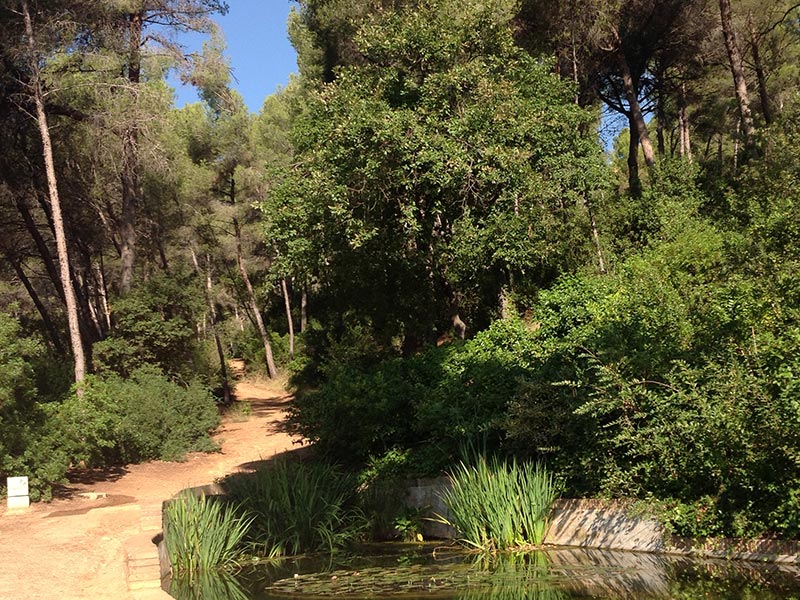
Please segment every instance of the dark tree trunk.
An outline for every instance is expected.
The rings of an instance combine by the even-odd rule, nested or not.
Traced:
[[[127,126],[122,137],[122,169],[121,178],[122,204],[120,216],[120,252],[121,258],[120,293],[124,295],[129,292],[133,282],[135,261],[137,205],[139,201],[140,191],[138,144],[139,132],[135,121]],[[129,16],[129,33],[128,80],[131,87],[130,93],[135,97],[140,82],[141,60],[142,13],[134,13]]]
[[[37,248],[49,277],[53,284],[62,302],[65,302],[63,289],[59,273],[49,247],[42,236],[26,201],[20,196],[16,196],[16,205],[19,212],[22,217],[26,227]]]
[[[34,287],[26,275],[19,260],[13,257],[7,256],[7,260],[11,263],[18,278],[25,288],[41,317],[46,330],[56,352],[64,354],[64,347],[57,330],[49,315],[49,313],[39,297]]]
[[[618,55],[618,60],[624,88],[629,107],[629,117],[630,121],[635,123],[639,142],[641,146],[646,165],[649,168],[655,166],[655,155],[648,131],[638,99],[638,82],[634,80],[623,52],[619,50]]]
[[[639,176],[638,158],[639,144],[639,140],[637,124],[629,114],[629,128],[630,134],[628,156],[627,162],[628,168],[629,191],[632,196],[637,197],[641,196],[641,182]]]
[[[759,39],[752,18],[752,12],[748,13],[748,24],[753,61],[757,79],[761,107],[764,120],[766,125],[770,125],[773,121],[770,105],[769,97],[766,82],[766,76],[760,54]]]

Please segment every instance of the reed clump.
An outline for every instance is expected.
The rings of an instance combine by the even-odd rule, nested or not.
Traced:
[[[254,517],[249,534],[259,553],[269,557],[274,557],[318,551],[330,551],[356,540],[367,528],[368,522],[358,503],[357,481],[354,475],[344,473],[330,465],[318,463],[298,463],[277,459],[273,464],[254,473],[230,477],[222,483],[229,496]]]
[[[438,516],[438,520],[455,527],[462,542],[477,549],[486,551],[505,550],[530,546],[539,546],[543,543],[550,511],[557,496],[557,488],[554,478],[540,464],[509,462],[479,456],[473,464],[460,463],[450,474],[451,486],[439,495],[450,513],[449,517]]]
[[[223,568],[236,564],[242,552],[243,542],[252,521],[251,517],[240,514],[236,507],[220,498],[185,492],[167,504],[165,511],[165,527],[164,536],[169,557],[174,571],[186,575],[191,578],[198,574],[214,569]]]

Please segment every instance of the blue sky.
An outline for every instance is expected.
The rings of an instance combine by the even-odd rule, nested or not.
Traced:
[[[259,112],[266,96],[274,92],[278,86],[285,86],[289,79],[289,75],[297,71],[296,54],[288,39],[286,23],[292,4],[291,0],[228,0],[230,10],[225,16],[213,16],[224,32],[234,79],[232,85],[240,93],[251,112]],[[180,107],[189,102],[198,101],[197,94],[191,86],[182,86],[173,76],[169,81],[176,89],[176,105]],[[205,38],[197,35],[188,35],[179,39],[190,50],[199,50]]]

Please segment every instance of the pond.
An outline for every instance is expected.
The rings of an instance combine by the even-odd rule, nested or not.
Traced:
[[[462,600],[556,600],[621,598],[635,600],[649,599],[764,600],[800,600],[800,566],[689,559],[682,557],[641,553],[554,547],[541,551],[488,557],[465,553],[453,547],[427,544],[384,544],[365,547],[356,554],[341,553],[331,557],[297,557],[274,563],[253,565],[233,575],[207,575],[192,583],[178,579],[171,582],[169,593],[180,600],[290,600],[294,598],[368,598]]]

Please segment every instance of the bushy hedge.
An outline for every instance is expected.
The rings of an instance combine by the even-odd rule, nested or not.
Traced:
[[[723,227],[702,215],[707,200],[692,183],[692,173],[667,167],[646,195],[650,227],[642,247],[628,250],[609,274],[575,274],[564,276],[550,289],[541,291],[523,319],[500,320],[465,343],[440,347],[407,359],[394,358],[377,364],[333,362],[320,388],[300,395],[293,408],[292,425],[335,459],[381,464],[381,456],[400,455],[418,469],[421,452],[428,470],[445,467],[464,442],[479,440],[493,450],[544,460],[565,480],[567,494],[635,497],[657,502],[669,527],[678,534],[755,536],[769,531],[794,538],[800,535],[800,275],[796,226],[800,203],[785,194],[772,202],[781,206],[779,216],[764,209],[754,192],[742,200],[742,223]],[[770,193],[770,183],[757,178],[760,187]],[[797,215],[797,220],[787,221],[785,213]]]
[[[154,459],[169,460],[181,460],[189,451],[208,451],[217,449],[208,434],[218,425],[219,417],[215,401],[207,387],[195,380],[186,387],[169,380],[156,366],[146,365],[135,370],[129,377],[124,379],[116,375],[87,378],[82,395],[73,394],[60,406],[59,415],[65,443],[73,458],[89,466],[137,462]]]
[[[45,352],[43,347],[37,340],[24,336],[18,322],[10,316],[0,312],[0,486],[4,486],[6,476],[28,476],[31,498],[38,499],[42,493],[47,497],[50,483],[62,480],[69,464],[69,456],[61,445],[58,433],[53,426],[58,421],[54,418],[58,405],[38,402],[36,365],[43,359]]]
[[[142,365],[125,378],[115,374],[87,377],[81,396],[73,392],[59,398],[56,391],[62,387],[58,376],[61,370],[47,367],[45,348],[34,339],[26,337],[15,319],[0,312],[0,482],[8,476],[28,476],[31,496],[34,500],[50,498],[53,484],[63,482],[69,467],[102,466],[155,459],[178,460],[190,451],[216,449],[208,434],[218,425],[218,413],[215,401],[207,387],[197,379],[186,385],[177,384],[153,365]]]

